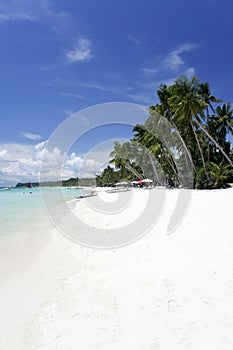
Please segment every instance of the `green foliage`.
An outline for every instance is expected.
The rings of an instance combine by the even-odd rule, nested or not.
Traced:
[[[107,183],[120,181],[124,179],[135,179],[135,175],[153,178],[155,184],[180,184],[179,173],[176,163],[181,169],[185,161],[185,155],[181,155],[174,161],[174,153],[179,154],[180,149],[174,150],[173,134],[175,130],[179,134],[192,158],[192,163],[195,175],[194,184],[195,188],[218,188],[227,186],[228,181],[232,181],[233,152],[230,143],[227,138],[229,134],[233,134],[233,111],[230,103],[226,103],[212,95],[208,82],[201,83],[195,76],[189,80],[186,76],[180,76],[170,87],[162,83],[157,92],[159,103],[148,108],[149,116],[144,125],[134,125],[132,141],[121,144],[115,141],[114,148],[110,155],[110,163],[114,164],[115,170],[106,169],[98,178],[99,183]],[[219,102],[224,104],[215,107]],[[164,123],[166,119],[170,124]]]
[[[208,163],[208,168],[210,176],[210,186],[214,188],[222,188],[227,187],[227,183],[230,178],[232,178],[233,174],[233,170],[230,166],[230,165],[223,161],[222,160],[220,164],[218,164],[211,162]]]
[[[114,184],[118,179],[118,175],[117,173],[112,167],[108,166],[109,167],[105,168],[101,175],[97,175],[96,178],[96,185],[99,186],[110,186]]]

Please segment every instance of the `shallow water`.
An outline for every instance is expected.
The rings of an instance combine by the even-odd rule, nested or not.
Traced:
[[[0,235],[8,234],[13,233],[17,231],[38,218],[45,214],[45,210],[41,194],[40,188],[13,188],[11,189],[0,189]],[[43,195],[50,199],[49,200],[51,205],[59,205],[60,201],[70,200],[81,195],[85,195],[89,194],[91,190],[85,189],[72,189],[63,188],[62,190],[58,188],[43,188]],[[61,200],[61,194],[61,190],[63,195]]]

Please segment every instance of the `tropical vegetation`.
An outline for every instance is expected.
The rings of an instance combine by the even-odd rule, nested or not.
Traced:
[[[111,184],[121,180],[126,180],[130,181],[136,178],[151,177],[155,183],[172,187],[177,186],[205,189],[220,188],[228,186],[233,180],[233,153],[230,138],[233,133],[233,110],[230,102],[225,103],[220,99],[212,95],[208,82],[201,83],[196,76],[189,79],[185,76],[181,76],[171,85],[162,84],[157,91],[158,103],[148,108],[149,117],[143,125],[135,125],[131,141],[121,144],[116,141],[113,150],[110,155],[110,165],[96,179],[97,185]]]

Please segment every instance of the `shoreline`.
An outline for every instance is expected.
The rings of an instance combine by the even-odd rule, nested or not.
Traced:
[[[8,258],[2,261],[0,299],[2,332],[0,339],[0,349],[34,350],[39,349],[111,349],[133,348],[137,350],[154,348],[169,349],[192,349],[203,348],[217,350],[224,344],[224,349],[230,350],[233,345],[231,326],[233,322],[233,301],[231,296],[233,289],[232,261],[233,245],[233,227],[231,215],[233,188],[224,190],[192,191],[192,199],[188,213],[179,227],[172,235],[165,235],[166,222],[173,207],[176,191],[167,189],[167,204],[157,224],[143,237],[132,244],[118,249],[106,250],[98,250],[84,247],[74,243],[60,234],[47,219],[33,230],[33,234],[21,242],[20,253],[13,256],[8,251]],[[87,215],[83,210],[84,200],[77,200],[74,210],[80,215]],[[91,202],[95,197],[87,199]],[[137,199],[139,207],[141,202]]]

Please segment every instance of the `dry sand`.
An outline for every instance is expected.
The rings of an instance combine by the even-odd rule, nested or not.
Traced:
[[[118,249],[104,250],[89,249],[76,244],[64,237],[48,222],[38,223],[25,234],[18,235],[1,256],[0,297],[0,350],[32,350],[36,349],[53,350],[93,350],[98,349],[105,350],[174,350],[178,349],[207,350],[233,350],[233,222],[232,217],[233,189],[215,191],[192,191],[192,201],[184,220],[174,233],[170,235],[165,234],[169,218],[173,210],[178,191],[166,190],[167,199],[162,215],[154,228],[142,238],[134,243]],[[84,200],[78,200],[73,210],[83,221],[90,220],[93,225],[103,225],[105,221],[104,217],[96,214],[91,217]],[[146,191],[138,190],[132,207],[127,214],[119,217],[117,221],[122,223],[133,220],[133,211],[140,215],[141,204],[146,195]],[[104,201],[113,201],[115,196],[101,191],[99,196]],[[117,222],[111,218],[107,225]],[[28,233],[33,229],[33,237]]]

